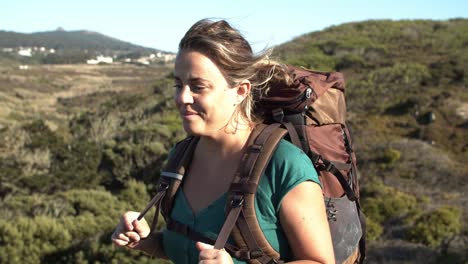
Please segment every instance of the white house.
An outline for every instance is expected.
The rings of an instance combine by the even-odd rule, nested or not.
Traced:
[[[113,58],[111,57],[102,56],[98,56],[96,57],[98,58],[94,59],[87,60],[87,64],[97,64],[101,63],[112,64],[113,62]]]
[[[20,56],[24,56],[31,57],[32,55],[32,50],[31,48],[28,48],[24,49],[20,49],[18,52],[18,53]]]

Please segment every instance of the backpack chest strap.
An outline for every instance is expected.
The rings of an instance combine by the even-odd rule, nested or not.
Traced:
[[[257,259],[261,263],[265,264],[284,263],[281,261],[272,259],[267,256],[260,255],[259,252],[242,249],[227,242],[224,247],[227,252],[232,256],[240,260],[249,261],[247,260]],[[166,225],[167,229],[187,237],[193,241],[198,241],[212,245],[215,244],[215,240],[207,237],[198,232],[193,230],[188,226],[172,219]]]

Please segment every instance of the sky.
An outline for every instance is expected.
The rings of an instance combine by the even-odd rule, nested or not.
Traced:
[[[197,21],[204,18],[225,19],[240,31],[257,51],[289,41],[303,34],[321,30],[331,26],[351,22],[379,19],[399,20],[404,19],[423,19],[444,20],[452,18],[468,18],[468,0],[326,0],[232,0],[228,1],[218,0],[136,0],[129,1],[107,0],[0,0],[0,30],[27,33],[56,30],[59,26],[67,31],[80,30],[89,30],[135,44],[176,53],[178,42],[188,28]]]

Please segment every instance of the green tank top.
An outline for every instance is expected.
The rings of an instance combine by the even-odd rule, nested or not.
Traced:
[[[279,212],[282,200],[289,191],[302,182],[310,180],[320,184],[317,173],[307,156],[298,148],[285,140],[281,140],[275,152],[260,181],[255,200],[255,209],[259,224],[269,242],[276,250],[280,252],[282,259],[288,261],[291,257],[292,253],[284,233],[279,222]],[[215,239],[224,222],[225,216],[225,208],[227,193],[225,193],[207,207],[194,214],[181,188],[176,195],[171,215],[173,219],[188,226],[193,230],[202,234],[210,238]],[[195,242],[182,235],[165,229],[163,232],[163,244],[165,252],[172,261],[177,264],[185,264],[198,263],[198,251],[195,246]],[[234,263],[247,263],[234,258],[233,258]]]

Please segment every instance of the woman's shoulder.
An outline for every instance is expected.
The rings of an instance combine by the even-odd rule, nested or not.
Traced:
[[[281,178],[285,181],[290,181],[298,180],[304,178],[318,182],[318,176],[316,171],[309,157],[299,148],[283,138],[279,143],[274,153],[273,154],[268,167],[266,171],[270,174],[276,178]]]
[[[285,139],[281,139],[272,157],[272,162],[279,163],[284,163],[301,164],[309,168],[312,166],[311,160],[309,158],[303,151],[303,150],[299,148],[295,145]]]
[[[272,197],[272,201],[275,207],[275,212],[278,212],[282,200],[288,192],[301,183],[307,181],[311,181],[320,185],[320,181],[317,172],[308,156],[299,148],[288,141],[283,139],[279,143],[268,165],[265,169],[264,174],[260,182],[259,188],[260,192],[265,194],[266,197]]]

